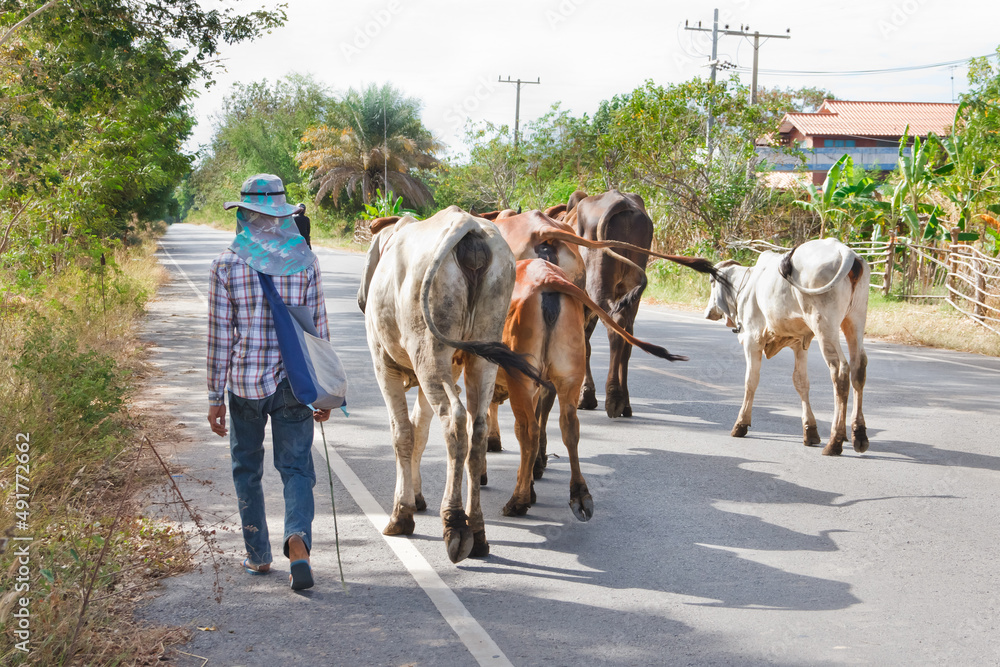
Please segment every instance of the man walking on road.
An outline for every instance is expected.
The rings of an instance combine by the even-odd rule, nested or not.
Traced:
[[[294,206],[286,202],[282,179],[266,173],[247,178],[241,189],[241,201],[224,203],[224,209],[237,208],[237,234],[232,244],[215,259],[211,265],[208,338],[208,363],[209,421],[213,432],[223,437],[229,432],[233,475],[247,556],[242,565],[249,574],[268,574],[272,561],[262,485],[265,427],[270,417],[274,465],[281,475],[285,507],[283,553],[290,561],[291,587],[297,591],[314,585],[309,562],[312,540],[314,468],[312,456],[313,422],[327,421],[330,410],[314,411],[295,400],[282,361],[272,317],[256,272],[270,275],[283,301],[290,306],[310,306],[314,323],[322,339],[330,339],[319,262],[293,223]],[[228,384],[231,431],[227,431],[224,398]]]
[[[305,240],[307,245],[311,248],[311,222],[309,217],[305,215],[306,208],[304,203],[299,203],[294,216],[294,222],[300,234]]]

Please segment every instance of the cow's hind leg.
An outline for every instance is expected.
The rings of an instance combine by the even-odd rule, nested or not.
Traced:
[[[807,358],[808,352],[802,345],[794,347],[795,361],[793,376],[793,383],[800,396],[802,405],[803,443],[806,446],[818,445],[821,441],[818,431],[816,420],[809,401],[809,390],[810,386],[808,377]]]
[[[759,381],[762,355],[763,349],[751,341],[747,341],[744,345],[746,366],[745,381],[745,393],[743,403],[736,422],[731,432],[731,437],[745,437],[751,425],[753,401]]]
[[[585,381],[579,404],[579,409],[589,410],[593,410],[597,408],[598,404],[596,397],[596,388],[591,369],[591,338],[596,328],[598,321],[597,316],[591,316],[586,325],[584,333],[585,337],[586,361]]]
[[[502,451],[501,436],[498,421],[498,415],[499,403],[491,403],[489,410],[489,421],[488,426],[487,449],[488,452],[498,452]]]
[[[408,413],[403,382],[398,372],[387,369],[376,361],[376,375],[389,411],[392,439],[396,462],[396,484],[392,511],[388,525],[382,530],[385,535],[408,535],[413,533],[415,526],[413,516],[416,506],[413,484],[413,473],[412,458],[414,443],[413,429]]]
[[[841,455],[843,448],[843,443],[846,438],[846,419],[847,403],[850,384],[850,368],[839,343],[839,332],[835,327],[832,331],[820,329],[817,333],[817,338],[825,360],[829,368],[835,396],[835,406],[830,438],[826,446],[822,451],[822,455],[833,456]]]
[[[489,414],[492,404],[497,367],[479,358],[472,358],[466,362],[465,375],[465,384],[467,392],[467,409],[472,422],[469,437],[469,452],[466,464],[468,475],[468,499],[466,507],[469,525],[473,535],[473,546],[469,556],[476,558],[484,558],[489,554],[489,544],[486,538],[485,525],[480,498],[480,488],[482,481],[486,476],[486,461],[487,437],[489,429]]]
[[[622,417],[631,418],[633,414],[630,402],[628,383],[628,376],[629,364],[632,351],[632,346],[622,339],[623,347],[619,369],[619,382],[622,394]],[[638,308],[637,304],[627,317],[623,317],[620,323],[623,328],[630,334],[634,334],[634,321]]]
[[[854,391],[854,400],[852,418],[852,440],[855,451],[862,453],[868,450],[869,444],[862,408],[864,386],[866,381],[867,356],[864,348],[863,335],[864,323],[856,324],[850,319],[845,319],[842,326],[848,346],[850,358],[850,376]]]
[[[440,373],[417,373],[430,404],[437,414],[443,427],[448,457],[445,490],[440,512],[444,528],[443,534],[447,552],[451,561],[457,563],[469,556],[473,547],[473,535],[468,522],[468,517],[462,506],[462,478],[469,451],[469,438],[467,428],[467,412],[458,395],[458,387],[450,382],[450,369]],[[450,368],[442,363],[445,369]]]
[[[422,390],[418,390],[417,400],[411,415],[414,437],[414,443],[412,457],[412,475],[416,510],[420,512],[426,510],[427,505],[422,492],[422,479],[420,469],[421,458],[425,450],[429,435],[430,424],[432,417],[432,409]]]
[[[538,449],[533,467],[533,478],[537,480],[541,479],[547,466],[547,443],[546,428],[548,419],[556,397],[556,393],[546,388],[542,388],[540,397],[536,411],[536,418],[539,426]]]
[[[627,405],[627,399],[621,383],[622,377],[622,369],[627,362],[627,355],[630,345],[620,336],[609,328],[608,332],[610,352],[609,370],[606,383],[606,393],[605,406],[607,415],[612,419],[624,416],[624,412]]]
[[[567,449],[571,472],[569,505],[579,521],[588,521],[594,514],[594,503],[580,467],[579,458],[580,425],[577,413],[576,400],[580,385],[579,378],[552,378],[559,394],[560,416],[560,427],[564,443]]]
[[[521,455],[514,492],[502,510],[504,516],[519,516],[525,514],[533,502],[533,468],[538,446],[538,425],[535,413],[537,393],[531,380],[519,375],[515,378],[510,378],[508,386],[511,407],[515,418],[515,431],[520,447]]]
[[[579,457],[580,427],[576,406],[584,377],[579,362],[583,349],[583,341],[577,336],[573,336],[573,331],[579,331],[579,318],[583,313],[567,304],[557,330],[562,344],[551,350],[549,375],[558,395],[560,410],[560,429],[568,454],[571,471],[569,504],[575,516],[581,521],[587,521],[593,516],[594,503],[580,468]]]

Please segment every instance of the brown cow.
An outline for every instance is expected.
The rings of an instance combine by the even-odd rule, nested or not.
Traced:
[[[566,222],[556,220],[536,209],[515,215],[496,215],[495,224],[510,247],[516,260],[543,258],[557,264],[577,287],[587,288],[586,267],[580,247],[608,253],[609,261],[621,261],[633,267],[634,271],[643,275],[642,270],[618,254],[625,251],[652,254],[690,267],[698,271],[713,274],[715,270],[707,260],[702,259],[660,254],[619,241],[613,240],[596,241],[580,237],[572,226]],[[539,421],[543,428],[539,446],[541,454],[536,461],[535,478],[540,478],[546,462],[546,442],[544,428],[555,397],[553,393],[543,392],[539,405]],[[488,441],[488,451],[500,451],[500,435],[496,423],[496,406],[492,406],[490,435]],[[686,360],[686,357],[670,355],[670,360]]]
[[[574,192],[569,201],[566,223],[574,224],[579,235],[592,241],[620,240],[645,249],[650,248],[653,240],[653,224],[646,212],[642,198],[635,194],[611,190],[600,195],[588,196],[582,191]],[[583,255],[587,269],[587,292],[595,302],[610,313],[618,325],[632,334],[640,299],[647,283],[645,272],[647,254],[634,250],[617,251],[616,255],[624,256],[629,262],[618,261],[605,252],[585,249]],[[612,418],[632,416],[627,383],[628,365],[631,349],[622,337],[608,330],[611,358],[606,384],[606,413]],[[586,329],[587,373],[580,409],[593,409],[597,407],[595,385],[590,366],[591,347],[590,340],[597,323],[597,317],[590,317]]]
[[[593,516],[593,501],[580,468],[578,450],[580,434],[577,405],[585,374],[584,306],[594,313],[632,345],[661,358],[672,359],[671,355],[663,348],[637,339],[620,327],[580,288],[573,283],[562,269],[544,258],[517,261],[515,285],[504,327],[503,340],[514,352],[532,359],[545,379],[551,382],[559,398],[561,431],[568,453],[571,471],[570,488],[570,507],[579,520],[586,521]],[[539,449],[539,435],[544,423],[539,421],[538,410],[542,390],[533,378],[502,369],[497,374],[498,395],[508,394],[515,419],[521,457],[514,493],[502,510],[506,516],[523,515],[534,502],[533,478]],[[491,410],[491,420],[496,412]]]

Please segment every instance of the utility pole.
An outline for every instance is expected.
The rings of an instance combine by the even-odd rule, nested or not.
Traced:
[[[718,63],[717,54],[718,37],[719,31],[718,25],[719,11],[716,7],[714,11],[713,25],[712,29],[702,28],[700,20],[697,27],[689,26],[687,21],[685,21],[685,30],[689,30],[712,33],[712,53],[710,63],[710,79],[713,89],[716,82],[716,75]],[[706,145],[710,160],[712,153],[712,145],[711,138],[713,123],[714,121],[711,102],[709,102],[706,135]]]
[[[754,40],[753,45],[754,50],[753,57],[752,80],[751,103],[755,105],[757,102],[758,61],[759,41],[761,37],[768,38],[790,39],[790,29],[788,29],[785,34],[761,34],[758,30],[753,33]]]
[[[506,81],[502,79],[498,76],[498,82],[503,83],[509,83],[516,84],[516,98],[515,115],[514,138],[514,143],[515,149],[519,146],[519,112],[521,88],[522,85],[533,84],[535,85],[540,84],[540,77],[534,82],[519,79],[512,80],[509,75]]]
[[[714,87],[718,65],[718,39],[720,34],[726,36],[740,36],[750,38],[749,26],[741,25],[739,30],[730,30],[727,23],[721,31],[718,24],[719,12],[715,8],[712,28],[702,28],[700,20],[697,26],[689,26],[686,20],[685,25],[685,30],[704,32],[712,32],[712,55],[709,64],[711,68],[710,80]],[[753,32],[753,46],[754,50],[752,76],[751,104],[757,104],[758,51],[760,46],[760,38],[773,38],[790,39],[790,29],[784,34],[763,34],[758,31]],[[711,130],[714,120],[710,105],[708,111],[707,136],[706,142],[710,158],[712,153],[711,138]]]

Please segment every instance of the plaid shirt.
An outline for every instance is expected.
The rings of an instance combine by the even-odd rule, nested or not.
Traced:
[[[227,383],[232,394],[249,399],[263,399],[273,394],[285,374],[270,310],[255,271],[231,250],[226,250],[215,259],[211,265],[208,323],[208,389],[210,406],[223,405]],[[318,333],[325,339],[330,339],[320,270],[318,259],[308,269],[288,276],[273,276],[275,287],[285,303],[291,306],[310,306]]]

